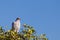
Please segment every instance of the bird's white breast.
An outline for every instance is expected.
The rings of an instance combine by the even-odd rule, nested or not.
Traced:
[[[14,23],[14,27],[18,32],[20,29],[20,21],[15,21]]]

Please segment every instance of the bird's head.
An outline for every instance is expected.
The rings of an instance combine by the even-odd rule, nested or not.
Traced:
[[[15,21],[20,20],[21,20],[18,16]]]

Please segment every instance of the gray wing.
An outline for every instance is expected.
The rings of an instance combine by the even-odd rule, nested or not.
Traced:
[[[14,22],[12,22],[12,29],[14,29]]]

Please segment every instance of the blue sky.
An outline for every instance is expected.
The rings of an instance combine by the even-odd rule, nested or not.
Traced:
[[[28,24],[32,26],[36,29],[38,35],[39,34],[46,33],[47,36],[49,40],[60,40],[60,31],[59,33],[60,29],[60,1],[58,0],[0,0],[0,24],[3,28],[7,30],[10,29],[11,29],[11,23],[18,17],[22,18],[21,19],[21,25],[23,25],[24,23]],[[6,24],[8,27],[9,28],[5,28]],[[22,27],[23,26],[21,26],[21,27]]]

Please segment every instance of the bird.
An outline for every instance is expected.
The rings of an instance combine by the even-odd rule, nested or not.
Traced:
[[[16,31],[14,32],[19,32],[21,24],[20,22],[21,20],[18,16],[14,22],[12,22],[12,30]]]

